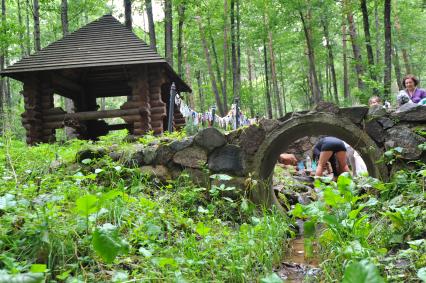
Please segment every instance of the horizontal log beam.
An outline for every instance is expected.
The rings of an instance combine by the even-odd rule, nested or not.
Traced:
[[[112,110],[90,111],[72,113],[68,113],[59,115],[51,115],[45,116],[43,120],[46,122],[50,122],[70,120],[74,120],[83,121],[100,119],[109,118],[123,117],[127,116],[140,115],[141,111],[143,112],[143,109],[135,108],[137,109],[126,109],[124,110],[120,109]]]

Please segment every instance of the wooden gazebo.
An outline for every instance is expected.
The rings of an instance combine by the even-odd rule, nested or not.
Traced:
[[[23,93],[25,104],[25,111],[22,115],[22,120],[27,136],[27,143],[31,144],[55,141],[55,129],[70,126],[75,128],[79,138],[87,139],[96,138],[107,133],[111,130],[127,128],[131,134],[142,135],[148,131],[153,130],[155,134],[161,134],[168,126],[167,118],[171,84],[175,83],[178,92],[191,92],[190,87],[180,78],[163,58],[111,15],[105,15],[99,19],[66,36],[34,54],[24,58],[2,71],[1,75],[10,77],[23,82]],[[118,96],[127,97],[127,101],[119,109],[99,111],[96,99],[102,97],[116,97]],[[73,100],[75,113],[66,113],[63,109],[54,106],[53,97],[54,93]],[[186,123],[176,106],[173,124],[176,129]],[[127,123],[115,125],[109,125],[102,119],[120,117]]]

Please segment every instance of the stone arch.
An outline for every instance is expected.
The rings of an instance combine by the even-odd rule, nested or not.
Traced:
[[[281,122],[272,131],[268,133],[255,155],[253,166],[253,172],[256,172],[259,183],[252,195],[254,201],[263,204],[267,206],[276,205],[280,207],[270,184],[272,173],[279,154],[287,149],[296,140],[305,136],[322,135],[328,135],[337,137],[345,141],[358,151],[366,164],[370,175],[380,179],[387,179],[388,175],[387,169],[384,164],[377,164],[376,161],[380,159],[383,153],[382,149],[359,127],[345,117],[327,113],[314,113]]]

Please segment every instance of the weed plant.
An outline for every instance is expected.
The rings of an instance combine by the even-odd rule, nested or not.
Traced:
[[[105,148],[113,146],[122,150],[130,149],[130,145],[122,141],[125,134],[119,133],[102,138],[96,143],[74,140],[59,144],[46,144],[30,147],[6,134],[0,141],[0,282],[145,282],[149,281],[210,282],[232,282],[255,281],[271,273],[272,268],[282,257],[289,232],[289,220],[276,211],[259,211],[243,196],[237,199],[228,198],[221,193],[232,188],[217,186],[205,188],[195,186],[185,174],[164,184],[152,177],[141,174],[139,168],[128,168],[106,156],[99,159],[86,159],[79,163],[75,162],[76,153],[82,149],[96,146]],[[154,141],[152,137],[147,137],[139,142],[146,145]],[[181,138],[183,134],[175,134],[172,138]]]

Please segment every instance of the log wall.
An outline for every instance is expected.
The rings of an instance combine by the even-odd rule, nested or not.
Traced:
[[[151,110],[151,126],[154,133],[156,135],[162,134],[164,130],[164,124],[163,120],[167,115],[167,111],[166,104],[162,101],[161,94],[161,90],[162,84],[166,82],[166,78],[163,72],[158,68],[155,67],[148,70],[149,88],[149,96],[150,102],[149,102]]]

